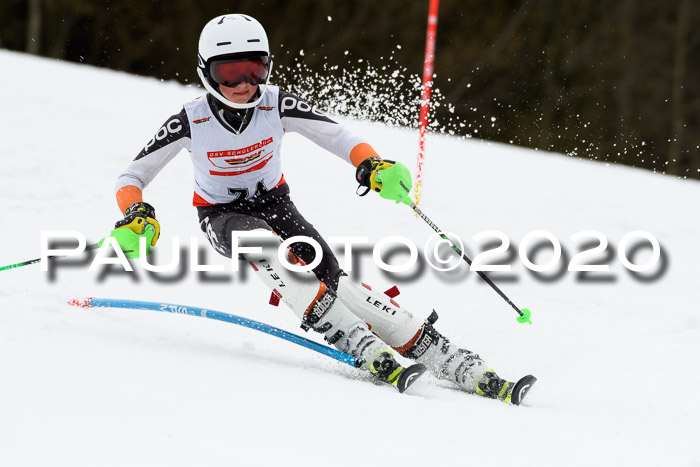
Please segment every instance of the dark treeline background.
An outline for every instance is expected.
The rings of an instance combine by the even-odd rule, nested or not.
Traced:
[[[435,63],[435,87],[440,89],[445,103],[435,111],[438,122],[456,118],[463,123],[460,132],[481,138],[637,166],[685,177],[700,178],[700,0],[441,0]],[[295,60],[301,60],[309,70],[322,70],[324,65],[350,67],[360,59],[379,68],[392,56],[393,67],[405,67],[408,73],[422,74],[428,0],[286,0],[207,2],[199,0],[106,0],[1,0],[0,5],[0,47],[188,83],[198,83],[195,70],[198,36],[204,24],[215,15],[237,11],[255,16],[268,31],[277,74],[293,74]],[[285,76],[286,82],[294,82],[295,76]]]

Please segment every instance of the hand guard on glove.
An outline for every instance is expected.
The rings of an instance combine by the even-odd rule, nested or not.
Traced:
[[[155,210],[150,204],[143,202],[137,202],[128,207],[124,214],[124,218],[115,224],[115,230],[122,229],[129,229],[138,235],[142,235],[148,223],[153,226],[155,230],[155,234],[151,242],[151,246],[155,246],[159,237],[160,231],[160,226],[155,217]]]
[[[356,179],[360,185],[368,188],[359,196],[365,196],[370,190],[378,192],[381,197],[410,205],[412,202],[409,195],[412,185],[412,181],[410,172],[406,166],[399,162],[382,159],[378,157],[370,157],[361,162],[356,171]]]

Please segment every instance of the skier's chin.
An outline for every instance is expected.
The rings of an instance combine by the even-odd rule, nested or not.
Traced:
[[[234,91],[233,88],[228,88],[224,86],[220,86],[219,89],[224,98],[233,104],[242,105],[248,103],[255,93],[258,86],[238,91]]]
[[[245,92],[247,93],[235,94],[229,98],[228,96],[228,100],[236,104],[247,104],[252,96],[252,93]]]

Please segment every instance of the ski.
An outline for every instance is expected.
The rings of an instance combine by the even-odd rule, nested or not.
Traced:
[[[537,378],[531,375],[523,377],[516,382],[512,392],[510,402],[514,405],[520,405],[522,401],[530,390],[537,380]]]
[[[249,328],[261,332],[266,333],[312,350],[354,367],[360,367],[362,361],[337,350],[265,323],[235,315],[214,310],[169,303],[90,297],[70,300],[69,304],[83,308],[94,308],[99,307],[157,311],[201,317],[230,323]]]
[[[267,324],[238,316],[213,310],[167,303],[90,297],[92,298],[74,299],[68,303],[83,308],[92,308],[99,307],[150,310],[202,317],[231,323],[246,327],[275,336],[318,352],[354,367],[360,367],[363,361],[339,351]],[[398,375],[392,372],[391,378],[377,378],[377,382],[394,386],[401,394],[411,387],[427,370],[426,366],[420,363],[416,363],[406,367],[402,367]],[[520,379],[514,384],[509,403],[519,406],[537,379],[535,376],[529,375]],[[394,372],[398,365],[395,361]]]
[[[423,364],[417,363],[403,369],[399,376],[395,386],[400,393],[404,392],[422,375],[428,370]]]

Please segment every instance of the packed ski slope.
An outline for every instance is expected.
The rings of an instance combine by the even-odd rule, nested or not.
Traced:
[[[70,298],[92,296],[174,302],[229,312],[302,333],[291,311],[266,304],[270,293],[251,276],[234,276],[227,261],[212,253],[199,229],[191,202],[191,169],[187,153],[180,154],[146,190],[146,199],[155,206],[163,231],[157,248],[159,264],[169,261],[175,237],[185,244],[196,236],[209,264],[224,264],[227,270],[204,279],[189,270],[150,276],[134,262],[136,273],[89,273],[87,264],[58,267],[53,277],[36,265],[0,272],[0,466],[87,466],[456,465],[700,465],[700,329],[698,276],[700,224],[693,208],[700,197],[700,183],[635,170],[484,142],[431,135],[428,139],[423,210],[442,228],[456,233],[474,253],[477,243],[470,237],[485,230],[501,230],[514,246],[531,230],[549,230],[560,240],[570,259],[579,245],[568,237],[583,230],[598,230],[608,237],[613,255],[593,258],[611,265],[607,280],[580,282],[572,271],[546,281],[536,279],[514,255],[512,277],[493,276],[517,305],[531,309],[533,325],[517,324],[514,311],[471,272],[438,273],[428,267],[413,275],[388,276],[375,266],[366,250],[354,266],[355,277],[378,287],[400,286],[399,302],[425,317],[434,307],[439,313],[438,330],[478,353],[507,379],[532,373],[540,379],[521,408],[460,393],[427,376],[404,394],[373,384],[350,367],[284,341],[237,326],[199,318],[146,311],[75,308],[65,304]],[[112,195],[115,178],[168,117],[201,90],[110,71],[30,57],[0,50],[1,218],[0,266],[38,257],[41,230],[79,230],[92,242],[106,235],[120,215]],[[368,236],[373,243],[388,235],[404,235],[421,246],[433,232],[405,206],[398,206],[374,196],[356,197],[352,167],[292,133],[284,145],[285,173],[297,205],[325,236]],[[667,270],[651,282],[636,281],[617,259],[616,246],[626,233],[641,229],[652,233],[662,245]],[[417,134],[366,122],[342,120],[374,145],[380,154],[413,166]],[[543,264],[552,254],[546,249],[533,260]],[[643,250],[634,261],[641,264],[650,253]]]

